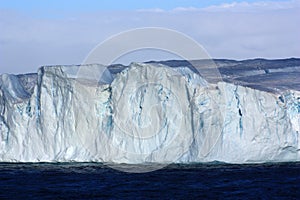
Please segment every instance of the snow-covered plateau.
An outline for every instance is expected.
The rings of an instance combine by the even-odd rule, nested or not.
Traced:
[[[99,65],[65,66],[40,67],[37,74],[14,75],[6,74],[0,75],[0,162],[63,162],[76,161],[80,162],[139,163],[184,163],[217,161],[231,163],[248,163],[300,161],[300,100],[299,59],[273,60],[258,59],[245,61],[215,60],[222,81],[216,80],[213,74],[204,77],[192,70],[185,61],[174,61],[139,63],[133,63],[127,67],[119,65],[106,67]],[[194,62],[196,68],[210,69],[206,62]],[[90,78],[92,74],[99,78]]]

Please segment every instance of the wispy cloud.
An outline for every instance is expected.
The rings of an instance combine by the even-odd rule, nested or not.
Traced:
[[[248,1],[239,2],[225,3],[217,5],[214,5],[206,7],[177,7],[170,10],[166,10],[158,8],[152,9],[140,9],[140,11],[149,12],[187,12],[214,11],[226,11],[247,12],[253,12],[271,10],[278,10],[291,9],[300,8],[300,0],[290,0],[288,1],[266,1],[246,2]]]
[[[141,9],[135,10],[138,12],[165,12],[165,10],[160,8],[153,8],[151,9]]]
[[[250,2],[239,2],[227,3],[219,5],[211,6],[207,7],[202,10],[211,11],[236,11],[240,12],[253,11],[273,10],[279,10],[290,9],[299,8],[300,6],[300,0],[291,0],[289,1],[261,1],[249,3]]]
[[[31,17],[21,13],[2,10],[0,14],[0,73],[15,73],[34,72],[40,65],[61,64],[80,64],[91,49],[110,36],[129,29],[143,27],[164,27],[182,32],[193,38],[203,46],[213,58],[229,58],[240,59],[258,57],[274,58],[293,57],[300,57],[300,29],[298,25],[300,21],[299,15],[300,11],[299,0],[293,1],[272,2],[238,3],[205,8],[179,8],[169,11],[158,9],[121,12],[112,11],[87,13],[64,13],[57,18],[39,17]]]

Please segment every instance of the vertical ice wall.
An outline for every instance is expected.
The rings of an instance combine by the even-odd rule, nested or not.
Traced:
[[[300,114],[300,91],[286,91],[280,95],[222,82],[215,84],[209,84],[203,79],[187,69],[179,69],[175,70],[163,65],[145,64],[133,64],[117,75],[110,84],[111,77],[107,75],[99,84],[89,80],[76,78],[78,66],[60,66],[40,68],[35,80],[33,75],[29,76],[1,75],[0,89],[0,160],[29,162],[44,161],[98,161],[131,163],[154,162],[198,162],[221,161],[235,163],[279,161],[300,161],[300,138],[299,134]],[[97,65],[86,66],[94,69]],[[32,85],[32,81],[37,84]]]

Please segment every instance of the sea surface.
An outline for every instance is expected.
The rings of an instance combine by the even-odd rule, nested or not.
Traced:
[[[113,169],[104,164],[98,163],[45,163],[33,164],[35,163],[22,164],[0,163],[0,199],[101,199],[105,198],[112,199],[300,199],[300,162],[295,163],[240,165],[234,165],[218,163],[205,164],[171,165],[156,171],[145,173],[127,173]],[[129,165],[125,165],[120,167],[128,168],[133,167]],[[140,168],[149,167],[145,165]]]

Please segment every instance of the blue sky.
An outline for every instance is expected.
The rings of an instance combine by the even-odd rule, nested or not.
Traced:
[[[221,0],[146,0],[85,0],[87,1],[82,0],[78,1],[74,0],[25,0],[27,1],[21,0],[18,1],[14,0],[0,0],[0,8],[11,9],[22,11],[29,11],[42,9],[43,10],[69,11],[84,11],[107,10],[126,10],[149,9],[158,8],[166,10],[171,10],[178,7],[191,7],[200,8],[227,3],[238,2],[257,2],[257,0],[231,0],[227,1]],[[285,0],[272,0],[276,2]]]
[[[300,24],[300,0],[282,0],[278,1],[248,0],[243,1],[239,0],[232,1],[210,0],[205,1],[195,0],[153,0],[149,1],[135,0],[118,1],[112,0],[73,1],[69,0],[26,1],[0,0],[0,73],[17,73],[36,72],[38,67],[45,65],[59,65],[80,64],[94,47],[113,35],[132,29],[146,27],[156,27],[172,29],[180,32],[192,38],[204,47],[211,57],[216,58],[240,59],[258,58],[277,58],[300,57],[300,28],[296,25]],[[160,57],[156,59],[164,59]]]

